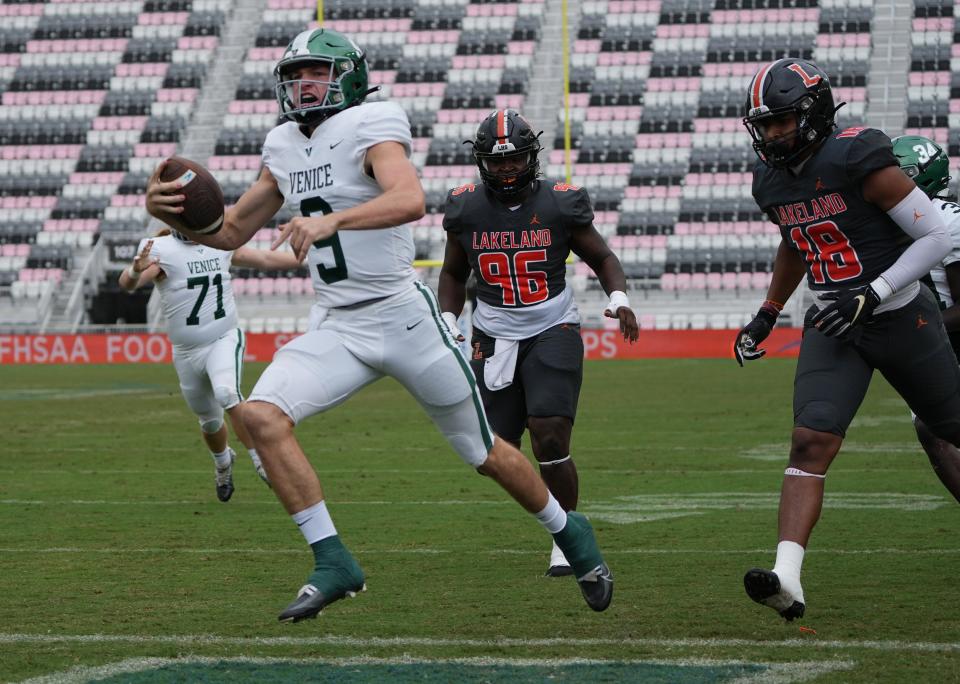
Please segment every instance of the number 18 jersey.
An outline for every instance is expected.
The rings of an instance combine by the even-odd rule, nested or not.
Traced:
[[[167,334],[172,344],[190,347],[210,344],[238,325],[236,308],[231,283],[230,267],[233,253],[177,239],[171,235],[154,238],[149,258],[157,259],[165,277],[155,281],[161,298],[161,307],[167,322]],[[143,240],[138,247],[139,254],[142,250],[148,239]]]
[[[275,179],[288,207],[294,214],[308,216],[346,210],[382,195],[380,184],[363,171],[366,151],[378,143],[390,141],[402,143],[408,155],[413,147],[409,122],[400,106],[390,102],[373,102],[351,107],[328,118],[315,129],[311,137],[306,137],[295,122],[287,122],[270,131],[263,146],[263,162]],[[388,296],[409,288],[417,278],[413,265],[415,250],[411,228],[404,225],[385,229],[344,230],[314,244],[308,252],[308,262],[318,303],[328,308],[345,306]]]
[[[913,240],[882,210],[862,197],[862,185],[864,178],[875,171],[898,164],[888,137],[877,129],[855,127],[832,133],[798,171],[773,169],[760,162],[754,167],[753,194],[758,205],[779,228],[784,242],[799,252],[806,262],[809,288],[815,291],[847,289],[868,284],[895,262]]]

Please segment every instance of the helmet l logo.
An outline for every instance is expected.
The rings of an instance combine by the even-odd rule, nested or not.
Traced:
[[[799,64],[793,63],[786,68],[798,74],[802,78],[804,86],[808,88],[813,86],[820,82],[823,78],[819,75],[810,76]]]

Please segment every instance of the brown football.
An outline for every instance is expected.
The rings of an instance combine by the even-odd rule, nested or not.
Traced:
[[[204,166],[194,161],[178,156],[172,156],[166,162],[160,176],[161,182],[178,181],[183,185],[179,192],[185,196],[183,203],[184,211],[177,217],[183,226],[199,234],[207,235],[215,233],[221,228],[224,217],[224,199],[221,187],[217,181]]]

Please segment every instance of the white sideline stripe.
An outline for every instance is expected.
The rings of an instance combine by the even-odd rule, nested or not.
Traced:
[[[322,636],[312,637],[232,637],[209,634],[181,635],[88,634],[82,635],[11,633],[0,633],[0,644],[59,643],[114,643],[237,646],[304,646],[399,647],[473,647],[487,649],[496,648],[620,646],[672,648],[785,648],[855,650],[931,652],[960,652],[960,642],[919,642],[896,640],[841,640],[807,639],[762,640],[707,638],[537,638],[527,639],[504,637],[489,639],[415,637],[411,636],[391,637]]]
[[[307,552],[302,547],[278,549],[258,548],[184,548],[162,547],[120,548],[45,547],[41,548],[12,547],[0,547],[0,554],[48,554],[52,553],[87,554],[129,554],[133,553],[169,555],[174,553],[212,555],[302,555]],[[460,555],[543,555],[542,550],[524,549],[460,549],[454,550],[431,548],[383,548],[379,549],[351,549],[351,553],[358,555],[374,554],[427,555],[454,553]],[[766,548],[717,550],[662,548],[634,548],[630,549],[606,549],[603,554],[612,556],[625,555],[691,555],[695,556],[752,555],[774,554],[774,549]],[[806,555],[906,555],[947,556],[960,555],[960,549],[906,549],[886,548],[864,549],[825,549],[809,549]]]
[[[732,680],[736,684],[760,683],[774,684],[805,681],[830,672],[853,669],[855,663],[846,660],[828,661],[804,661],[788,663],[769,663],[740,660],[685,659],[669,660],[658,659],[642,660],[556,659],[463,658],[445,659],[415,658],[406,655],[390,658],[364,657],[334,658],[299,658],[239,657],[133,658],[101,666],[71,668],[67,671],[24,680],[21,684],[78,684],[119,675],[143,672],[167,666],[202,664],[211,666],[221,663],[260,665],[328,665],[338,667],[349,667],[379,665],[458,665],[474,668],[484,668],[501,666],[530,667],[559,667],[579,665],[618,665],[691,667],[766,666],[767,670]]]

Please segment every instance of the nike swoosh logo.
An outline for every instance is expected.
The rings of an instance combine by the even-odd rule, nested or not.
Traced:
[[[858,318],[865,304],[865,295],[857,295],[854,299],[858,301],[858,306],[854,315],[851,321],[856,321]]]
[[[416,324],[406,326],[407,331],[411,330],[416,327],[421,323],[423,322],[422,320],[415,323]]]
[[[341,143],[343,142],[343,139],[341,139],[341,140],[335,143],[330,144],[330,148],[331,150],[333,149]]]

